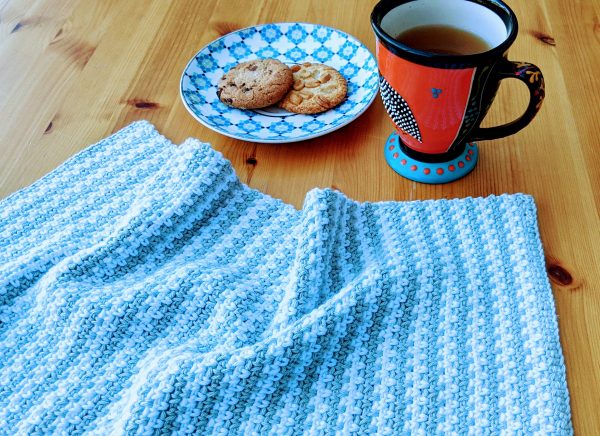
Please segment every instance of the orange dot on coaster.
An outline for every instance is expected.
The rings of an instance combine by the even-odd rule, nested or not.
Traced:
[[[471,156],[467,155],[466,157],[465,155],[465,159],[468,161],[472,160],[471,159]]]
[[[415,165],[413,165],[409,168],[413,171],[417,170],[417,166]]]
[[[459,161],[458,164],[459,167],[462,168],[464,167],[464,163],[461,161]]]
[[[395,137],[393,137],[389,139],[390,144],[391,142],[395,142]]]
[[[474,147],[475,144],[473,143],[469,143],[470,148],[471,147]]]
[[[449,165],[448,170],[452,172],[453,171],[455,171],[455,166],[453,165]]]
[[[469,155],[473,155],[474,151],[473,153],[473,150],[469,149],[468,152]]]
[[[444,172],[443,168],[438,168],[436,171],[438,175],[442,175]]]
[[[402,165],[406,165],[407,163],[408,162],[404,159],[402,159],[401,162]]]
[[[429,168],[425,168],[423,171],[425,175],[426,173],[426,175],[430,174],[431,170]]]
[[[399,153],[397,152],[393,154],[394,159],[395,158],[398,158],[399,157]]]
[[[392,150],[396,147],[394,145],[390,145],[389,148],[389,150]]]

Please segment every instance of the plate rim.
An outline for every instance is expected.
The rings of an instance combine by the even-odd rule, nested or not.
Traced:
[[[333,30],[340,33],[350,38],[356,42],[366,50],[375,61],[375,58],[373,54],[364,43],[352,35],[342,30],[330,26],[314,23],[295,21],[288,22],[280,22],[256,24],[235,30],[207,43],[194,54],[187,63],[182,72],[179,83],[179,94],[185,108],[192,116],[196,120],[209,129],[225,136],[248,142],[278,144],[300,142],[326,135],[347,125],[362,115],[372,104],[377,96],[379,88],[379,80],[370,99],[359,112],[345,121],[330,128],[322,131],[297,138],[279,139],[253,139],[233,133],[218,129],[206,122],[195,114],[188,104],[183,94],[183,82],[186,72],[195,58],[209,46],[232,34],[262,26],[273,25],[292,25],[296,24],[316,26]]]

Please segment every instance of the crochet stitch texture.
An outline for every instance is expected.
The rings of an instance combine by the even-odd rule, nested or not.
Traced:
[[[238,180],[229,162],[208,145],[192,139],[177,147],[158,134],[149,122],[136,122],[78,154],[44,178],[0,202],[0,433],[5,434],[157,434],[161,433],[232,434],[571,434],[570,408],[553,298],[546,275],[533,198],[522,194],[435,201],[356,203],[336,191],[316,189],[308,193],[301,211],[246,186]]]

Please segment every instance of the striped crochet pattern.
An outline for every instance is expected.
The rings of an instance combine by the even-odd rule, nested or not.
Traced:
[[[31,186],[0,202],[0,434],[333,434],[572,434],[568,394],[553,298],[545,270],[533,199],[525,194],[433,201],[358,203],[333,190],[310,190],[301,211],[241,184],[228,161],[207,144],[191,139],[176,147],[146,122],[137,122],[85,150]]]

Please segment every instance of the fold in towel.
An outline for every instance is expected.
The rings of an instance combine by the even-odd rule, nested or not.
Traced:
[[[208,145],[193,139],[175,147],[147,122],[136,122],[85,150],[37,182],[0,202],[0,433],[70,433],[121,434],[125,433],[270,434],[328,433],[351,434],[572,434],[568,393],[552,292],[546,275],[533,198],[522,194],[433,201],[358,203],[333,190],[310,190],[301,211],[241,184],[228,161]]]

